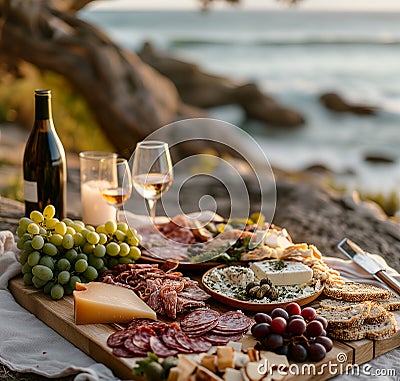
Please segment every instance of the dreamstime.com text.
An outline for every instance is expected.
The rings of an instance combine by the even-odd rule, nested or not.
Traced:
[[[334,376],[342,374],[347,374],[355,376],[365,375],[366,376],[378,377],[383,376],[396,378],[396,369],[390,368],[375,368],[368,364],[359,365],[357,364],[347,364],[347,355],[344,353],[338,353],[337,358],[337,362],[329,361],[317,367],[314,363],[294,364],[277,364],[269,363],[268,359],[265,359],[258,367],[258,373],[262,375],[273,374],[278,374],[282,376],[292,375],[296,375],[319,376],[324,374],[328,374]]]

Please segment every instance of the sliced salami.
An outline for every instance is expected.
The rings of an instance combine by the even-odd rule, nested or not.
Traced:
[[[155,332],[152,328],[146,326],[142,326],[137,329],[133,335],[131,340],[134,345],[143,350],[146,351],[150,349],[150,338],[158,335]]]
[[[243,331],[243,330],[238,331],[236,330],[219,330],[215,328],[214,328],[209,331],[210,333],[225,336],[230,336],[239,334],[243,334],[247,332],[247,329]]]
[[[124,348],[132,353],[136,355],[146,355],[147,353],[147,351],[140,348],[135,345],[132,341],[132,337],[130,337],[126,339],[124,343]],[[116,349],[115,347],[114,349]]]
[[[119,357],[130,358],[137,357],[137,354],[133,352],[122,346],[118,347],[114,347],[112,352],[115,356]],[[144,354],[146,354],[145,352]]]
[[[185,329],[197,327],[202,327],[209,324],[213,323],[219,319],[220,314],[216,311],[209,309],[202,308],[194,311],[181,320],[180,324]]]
[[[189,339],[190,346],[193,351],[193,352],[198,353],[207,352],[212,346],[211,342],[205,340],[201,338],[195,338],[193,339]]]
[[[133,332],[129,330],[119,330],[110,335],[107,340],[107,345],[112,348],[118,347],[123,345],[125,340],[131,335],[133,334]]]
[[[173,356],[177,354],[178,350],[167,347],[159,337],[155,336],[154,336],[150,338],[150,347],[153,353],[160,357],[164,357]]]
[[[226,336],[209,333],[204,334],[202,338],[210,342],[211,344],[216,345],[225,345],[230,341],[236,341],[241,339],[243,335],[241,334]]]
[[[250,327],[251,323],[247,316],[241,312],[237,311],[230,311],[220,315],[217,326],[215,328],[220,331],[245,331]]]
[[[186,353],[190,353],[193,351],[192,350],[189,344],[182,345],[182,343],[177,340],[178,333],[182,333],[178,324],[172,322],[171,326],[166,329],[162,335],[161,338],[167,347],[178,350],[179,352]],[[181,341],[183,341],[182,338]]]
[[[151,319],[145,318],[134,318],[130,323],[129,322],[128,329],[136,329],[142,326],[145,326],[151,323],[155,322],[159,323],[160,322]]]
[[[208,332],[214,328],[217,325],[218,321],[216,321],[211,324],[201,327],[197,326],[189,329],[190,328],[185,329],[182,327],[183,332],[192,337],[197,337],[203,335],[203,334]]]

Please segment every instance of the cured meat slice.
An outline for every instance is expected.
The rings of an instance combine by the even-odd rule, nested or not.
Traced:
[[[127,338],[124,343],[124,349],[128,350],[132,353],[139,356],[148,354],[147,353],[147,351],[140,348],[135,345],[132,340],[133,337],[132,336],[128,338]],[[114,349],[116,349],[115,347]],[[123,357],[122,355],[121,357]]]
[[[192,337],[196,337],[208,332],[214,328],[217,325],[218,321],[217,319],[216,321],[215,321],[203,326],[198,326],[186,328],[185,329],[182,327],[183,332]]]
[[[175,289],[171,289],[168,285],[166,287],[161,290],[160,294],[163,301],[165,312],[166,315],[171,318],[174,319],[176,318],[177,306],[178,298],[177,293]]]
[[[186,311],[187,310],[191,308],[198,307],[204,307],[204,302],[202,301],[190,299],[184,298],[186,297],[181,297],[181,293],[178,293],[177,308],[177,313]]]
[[[191,285],[186,287],[183,291],[179,293],[179,297],[180,296],[190,299],[193,299],[199,301],[203,301],[207,300],[210,296],[210,295],[197,286],[193,285]]]
[[[150,338],[150,347],[153,353],[155,353],[157,356],[162,357],[175,356],[178,352],[178,350],[167,347],[159,337],[154,336]]]
[[[161,271],[162,270],[167,273],[171,272],[177,269],[179,265],[179,261],[168,259],[167,259],[161,267]]]
[[[165,310],[163,300],[160,295],[160,294],[159,290],[154,290],[156,291],[152,292],[147,301],[148,306],[152,309],[158,314],[165,314]]]
[[[198,353],[207,352],[212,346],[211,342],[205,340],[201,338],[197,338],[195,339],[189,339],[190,346],[193,351],[193,352]]]
[[[245,331],[250,327],[251,323],[247,316],[241,312],[237,311],[228,311],[220,316],[218,322],[217,326],[214,328],[220,331]]]
[[[133,332],[129,330],[119,330],[110,335],[107,340],[107,345],[112,348],[118,347],[123,345],[126,339],[133,334]]]
[[[191,230],[190,230],[186,228],[177,228],[172,231],[166,234],[165,233],[165,237],[174,241],[178,243],[187,244],[191,244],[195,242],[195,238]]]
[[[190,328],[197,327],[202,327],[206,325],[210,324],[216,321],[218,321],[220,314],[216,311],[210,309],[206,309],[202,308],[203,309],[198,309],[189,314],[181,320],[180,325],[186,329],[190,327]]]
[[[129,323],[128,328],[129,329],[136,329],[142,326],[145,326],[153,322],[155,322],[156,321],[151,319],[145,318],[135,318]]]
[[[133,335],[131,340],[133,344],[142,350],[146,351],[150,349],[150,338],[157,335],[153,329],[149,327],[145,326],[142,326],[137,329]]]
[[[247,328],[246,330],[221,330],[214,328],[210,330],[209,331],[209,332],[215,334],[225,336],[227,336],[239,334],[243,334],[247,332]]]
[[[214,345],[225,345],[230,341],[236,341],[241,339],[243,335],[242,334],[230,335],[231,336],[219,335],[210,333],[206,333],[202,337],[209,342]]]
[[[133,352],[122,346],[118,347],[114,347],[112,352],[115,356],[119,357],[130,358],[137,357],[137,354]],[[146,354],[145,352],[144,355]]]
[[[193,351],[188,343],[185,343],[184,339],[180,338],[181,342],[180,343],[177,339],[177,335],[178,337],[179,333],[183,334],[178,324],[176,323],[172,323],[168,328],[164,330],[164,332],[161,336],[162,341],[164,342],[167,347],[175,349],[183,353],[190,353]],[[189,338],[186,339],[189,340]]]

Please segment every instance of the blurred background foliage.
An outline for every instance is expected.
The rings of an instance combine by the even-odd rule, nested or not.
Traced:
[[[53,118],[58,135],[62,138],[62,142],[66,151],[78,153],[87,150],[114,150],[107,140],[91,114],[85,102],[62,76],[46,71],[41,71],[30,65],[25,63],[19,68],[20,72],[17,78],[7,75],[1,76],[0,85],[0,123],[15,122],[29,130],[32,128],[34,117],[34,90],[40,88],[48,88],[52,90]]]

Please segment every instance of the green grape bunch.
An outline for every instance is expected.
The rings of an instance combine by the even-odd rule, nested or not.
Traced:
[[[138,246],[142,238],[136,231],[123,222],[117,223],[110,221],[95,228],[90,225],[85,225],[83,221],[66,218],[61,221],[54,217],[56,211],[53,205],[47,205],[42,212],[36,210],[31,212],[29,217],[21,217],[16,233],[19,238],[17,246],[21,251],[20,261],[24,284],[38,288],[55,300],[61,299],[65,295],[71,295],[77,282],[82,283],[94,281],[105,271],[119,264],[126,264],[133,263],[140,258],[141,252]]]

